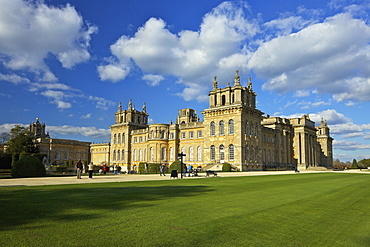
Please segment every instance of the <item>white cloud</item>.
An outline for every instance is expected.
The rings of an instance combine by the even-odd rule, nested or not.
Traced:
[[[361,149],[370,149],[370,144],[365,144],[357,142],[349,141],[338,140],[334,140],[333,143],[333,147],[334,145],[335,149],[348,150],[352,150],[350,151]]]
[[[147,84],[151,86],[155,86],[159,85],[159,84],[163,79],[164,81],[164,77],[160,75],[147,74],[142,77],[143,80],[147,81]]]
[[[113,57],[109,58],[109,64],[98,66],[98,71],[102,80],[109,80],[116,81],[124,79],[135,64],[146,74],[154,74],[164,77],[170,75],[178,77],[178,81],[186,86],[184,91],[178,94],[189,100],[194,99],[202,100],[212,81],[213,76],[218,75],[223,83],[228,79],[233,77],[234,70],[238,68],[242,72],[247,72],[246,63],[250,54],[243,44],[243,41],[254,36],[260,30],[256,21],[245,16],[245,10],[249,7],[244,3],[224,2],[205,15],[198,31],[184,30],[178,33],[173,33],[167,28],[167,24],[161,19],[151,18],[137,31],[133,37],[123,36],[110,46]],[[123,69],[127,74],[111,73],[106,71],[107,66],[111,66],[116,70]],[[155,79],[154,84],[158,83]]]
[[[90,114],[82,115],[81,118],[84,119],[90,119],[92,114],[93,113],[88,113]]]
[[[109,80],[113,82],[117,82],[126,78],[130,71],[130,67],[129,67],[125,65],[110,64],[103,66],[105,65],[98,66],[98,72],[101,80],[104,81]]]
[[[58,109],[67,109],[72,107],[72,104],[68,102],[63,101],[64,98],[68,98],[69,96],[63,92],[62,91],[48,90],[43,92],[40,94],[50,99],[53,104],[56,104]]]
[[[273,90],[280,93],[284,93],[289,91],[308,90],[316,87],[316,91],[322,93],[334,94],[334,99],[338,101],[343,100],[368,100],[368,96],[370,92],[369,84],[366,76],[362,80],[358,79],[356,83],[359,87],[354,90],[349,86],[353,81],[357,74],[370,75],[370,71],[367,65],[370,61],[369,51],[370,33],[370,27],[362,20],[353,18],[349,13],[341,13],[327,19],[323,22],[311,25],[295,33],[275,38],[262,44],[253,55],[247,64],[257,75],[269,80],[263,85],[263,89]],[[358,91],[362,90],[359,98],[355,99],[354,94]],[[342,83],[346,79],[349,83]]]
[[[73,7],[68,4],[63,7],[54,7],[46,5],[44,2],[40,1],[31,2],[19,0],[1,0],[0,17],[0,55],[0,62],[8,68],[15,70],[27,69],[34,73],[40,81],[56,81],[57,79],[47,66],[44,61],[50,54],[54,54],[61,63],[64,68],[71,68],[77,64],[88,60],[90,56],[88,49],[91,34],[95,33],[97,28],[93,26],[86,26],[82,18]]]
[[[297,90],[294,95],[294,97],[306,97],[310,96],[310,91],[308,90]]]
[[[0,80],[7,81],[15,84],[26,83],[26,84],[30,83],[30,80],[27,78],[19,76],[20,75],[12,74],[8,75],[0,73]]]

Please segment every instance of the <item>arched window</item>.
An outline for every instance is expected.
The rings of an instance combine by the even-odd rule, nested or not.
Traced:
[[[258,134],[258,125],[256,123],[255,130],[255,135],[257,138]]]
[[[69,151],[67,149],[65,152],[65,160],[68,160],[69,158]]]
[[[152,146],[150,149],[150,160],[153,161],[154,159],[154,151]]]
[[[122,143],[125,143],[125,133],[122,133]]]
[[[234,133],[234,123],[233,119],[230,119],[229,122],[229,135],[233,135]]]
[[[220,135],[224,135],[224,121],[221,120],[219,124],[219,133]]]
[[[118,150],[117,153],[117,160],[120,160],[120,150]]]
[[[120,144],[121,140],[121,134],[119,132],[118,137],[118,144]]]
[[[193,147],[190,147],[189,150],[189,161],[194,161],[194,152]]]
[[[197,160],[200,161],[202,160],[202,148],[199,146],[197,149]]]
[[[182,147],[181,150],[181,151],[184,155],[186,152],[185,147]],[[185,161],[186,157],[185,155],[183,158],[183,161]]]
[[[121,155],[121,159],[123,162],[124,158],[124,149],[122,149]]]
[[[248,162],[249,161],[248,156],[249,158],[249,150],[246,146],[245,151],[245,161]]]
[[[224,146],[222,145],[221,144],[219,148],[220,156],[220,162],[224,161],[225,157],[224,152]]]
[[[210,157],[211,161],[214,161],[215,159],[215,146],[212,145],[210,149]]]
[[[116,150],[114,150],[113,153],[113,161],[117,160],[116,159]]]
[[[137,150],[135,148],[134,153],[134,155],[133,160],[136,161],[137,161]]]
[[[244,131],[245,135],[248,135],[248,120],[245,125],[245,130]]]
[[[114,134],[113,143],[116,144],[116,134]]]
[[[231,143],[231,145],[229,145],[229,160],[232,161],[234,160],[234,147]]]
[[[174,148],[170,147],[170,160],[173,161],[174,160],[173,155],[173,149]]]
[[[161,160],[164,161],[166,156],[165,147],[162,147],[161,150]]]
[[[142,161],[143,159],[143,152],[141,148],[139,151],[139,161]]]
[[[213,122],[211,122],[210,127],[210,134],[211,136],[215,136],[215,123]]]

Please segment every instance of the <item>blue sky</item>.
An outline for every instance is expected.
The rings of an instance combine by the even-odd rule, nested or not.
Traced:
[[[45,124],[52,137],[95,142],[109,141],[109,126],[114,124],[114,116],[119,101],[125,109],[130,98],[139,110],[145,101],[151,123],[168,123],[176,120],[178,109],[192,108],[199,112],[208,107],[208,93],[212,86],[213,77],[217,76],[219,87],[224,87],[227,82],[232,82],[237,69],[240,73],[242,84],[246,86],[248,77],[252,77],[253,88],[257,93],[257,107],[269,116],[298,117],[308,113],[318,124],[323,117],[329,125],[334,140],[334,157],[344,161],[369,158],[370,144],[370,124],[367,112],[370,105],[370,27],[369,22],[370,0],[303,0],[291,1],[259,0],[241,1],[195,0],[180,1],[168,0],[46,0],[42,1],[0,0],[0,133],[7,132],[16,124],[28,124],[38,118]]]

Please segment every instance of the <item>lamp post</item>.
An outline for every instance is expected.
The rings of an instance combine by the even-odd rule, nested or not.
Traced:
[[[178,159],[180,159],[181,165],[180,170],[181,176],[181,180],[183,177],[183,157],[187,155],[182,152],[178,154]]]

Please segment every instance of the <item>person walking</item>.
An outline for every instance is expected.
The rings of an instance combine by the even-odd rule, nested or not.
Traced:
[[[118,170],[116,169],[118,169],[117,165],[114,165],[114,175],[118,175]]]
[[[81,175],[83,167],[83,165],[81,161],[82,160],[79,160],[76,165],[77,171],[77,179],[82,179]]]
[[[92,162],[90,162],[88,166],[89,179],[92,179],[94,168],[94,166]]]
[[[104,162],[103,169],[103,174],[106,174],[107,170],[107,166]]]
[[[165,176],[165,172],[166,166],[163,164],[161,164],[160,169],[160,176],[163,176],[161,175]]]

